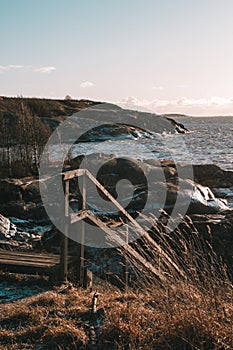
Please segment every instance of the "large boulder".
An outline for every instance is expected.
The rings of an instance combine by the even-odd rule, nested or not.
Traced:
[[[43,219],[46,215],[41,200],[39,185],[39,180],[35,178],[29,177],[21,179],[0,179],[0,209],[3,215],[16,217],[28,219],[29,218],[38,220],[39,219]]]
[[[232,187],[233,185],[233,171],[227,171],[222,169],[218,166],[214,164],[203,164],[195,165],[194,163],[193,168],[194,180],[198,183],[213,188],[225,188]],[[182,167],[187,167],[187,164]]]
[[[217,198],[211,189],[207,186],[202,185],[188,178],[180,178],[175,164],[170,161],[166,161],[158,162],[158,160],[151,160],[147,161],[124,159],[113,156],[108,156],[104,154],[93,154],[86,157],[89,170],[94,173],[98,169],[96,176],[98,180],[111,194],[116,199],[121,198],[122,205],[132,214],[139,212],[143,209],[147,200],[149,193],[152,202],[147,210],[155,210],[164,209],[170,213],[177,201],[179,194],[179,201],[180,209],[187,207],[186,212],[189,214],[212,214],[224,211],[229,209],[227,201],[223,198]],[[71,165],[78,167],[83,159],[83,155],[73,160]],[[104,195],[99,191],[101,197],[106,199]],[[151,182],[149,187],[148,181]],[[129,180],[123,182],[122,180]]]

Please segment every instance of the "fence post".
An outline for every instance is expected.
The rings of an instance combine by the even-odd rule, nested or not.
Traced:
[[[84,287],[85,285],[85,273],[84,269],[85,255],[85,223],[82,219],[81,226],[80,239],[80,243],[78,243],[77,251],[78,269],[78,281],[80,285]],[[85,175],[84,173],[83,178],[82,191],[80,191],[82,195],[82,210],[85,210],[86,208],[86,182]]]
[[[92,312],[94,315],[97,311],[97,302],[99,295],[99,293],[97,292],[95,292],[92,299]]]
[[[67,282],[68,274],[68,244],[69,224],[69,180],[65,180],[65,201],[64,206],[65,214],[64,233],[65,234],[61,233],[61,238],[60,255],[60,259],[61,277],[61,281],[63,282]]]

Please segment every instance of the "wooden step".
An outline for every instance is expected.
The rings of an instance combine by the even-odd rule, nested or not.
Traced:
[[[21,273],[32,274],[38,273],[41,274],[47,274],[54,268],[59,266],[60,262],[60,256],[55,254],[37,253],[31,252],[9,251],[4,250],[0,250],[0,268],[5,271]]]

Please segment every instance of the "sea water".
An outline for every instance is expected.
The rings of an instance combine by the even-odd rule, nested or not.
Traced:
[[[138,159],[173,159],[178,162],[183,162],[191,164],[215,164],[226,170],[233,170],[233,117],[180,117],[176,120],[183,124],[190,131],[185,134],[154,134],[152,138],[131,137],[112,139],[103,142],[81,143],[77,144],[72,147],[72,157],[80,155],[86,155],[94,153],[100,153],[111,154],[120,157],[128,157]]]

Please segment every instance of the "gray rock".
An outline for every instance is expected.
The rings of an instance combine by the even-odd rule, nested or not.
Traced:
[[[16,226],[12,223],[11,223],[9,219],[0,214],[0,239],[4,240],[5,239],[9,238],[14,237],[17,231],[17,230]]]

